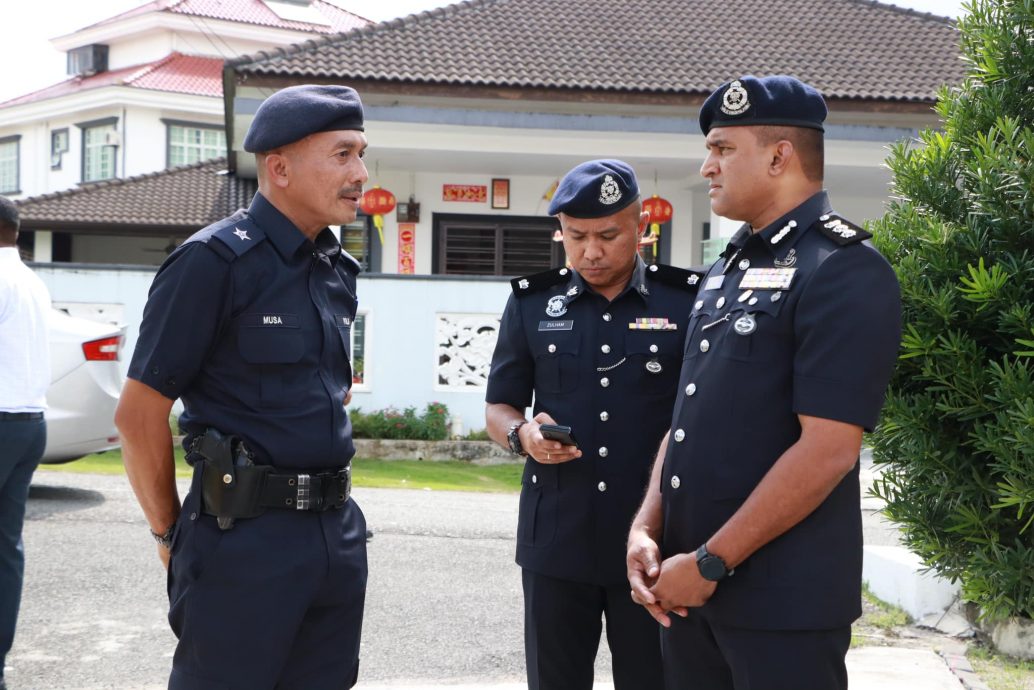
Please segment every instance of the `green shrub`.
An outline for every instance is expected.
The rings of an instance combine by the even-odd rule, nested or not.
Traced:
[[[924,131],[918,141],[895,145],[887,162],[894,173],[894,203],[873,227],[880,250],[895,266],[902,288],[905,330],[899,364],[890,388],[881,425],[872,438],[874,457],[885,473],[872,490],[887,501],[886,514],[901,526],[907,546],[938,572],[961,583],[965,599],[978,603],[987,618],[1034,615],[1034,447],[1034,200],[1034,0],[977,0],[959,23],[963,52],[970,73],[962,86],[941,91],[937,108],[945,131]]]
[[[418,417],[414,407],[408,407],[400,411],[392,407],[365,413],[359,407],[349,411],[354,438],[424,440],[445,440],[448,436],[448,409],[444,404],[435,402],[427,405],[425,411]]]

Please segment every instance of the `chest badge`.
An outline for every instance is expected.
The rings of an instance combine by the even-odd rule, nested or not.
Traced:
[[[564,315],[567,311],[566,301],[564,295],[557,295],[550,298],[547,303],[546,310],[546,314],[551,317],[558,317]]]
[[[783,258],[774,260],[774,265],[778,267],[785,268],[793,267],[797,260],[795,249],[791,248]]]
[[[236,228],[233,234],[237,236],[240,240],[250,240],[251,238],[247,235],[247,231],[239,228]]]
[[[751,289],[762,289],[785,290],[789,288],[796,272],[797,268],[751,268],[745,272],[739,286],[740,290]]]
[[[659,361],[654,359],[647,362],[645,366],[646,371],[652,374],[660,374],[663,368]]]
[[[749,335],[755,331],[757,327],[757,323],[753,316],[748,314],[741,317],[734,322],[733,327],[735,331],[738,335]]]

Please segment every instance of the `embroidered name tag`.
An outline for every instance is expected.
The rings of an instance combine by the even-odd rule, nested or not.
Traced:
[[[272,313],[250,313],[242,316],[242,326],[249,327],[280,328],[299,328],[299,317],[294,314]]]
[[[739,289],[758,289],[785,290],[789,288],[797,269],[793,268],[751,268],[746,271],[739,285]]]
[[[633,322],[628,324],[629,330],[643,330],[656,331],[661,330],[665,331],[672,330],[677,330],[677,324],[669,322],[668,318],[649,318],[638,318]]]
[[[560,330],[565,331],[569,331],[573,329],[573,320],[558,320],[554,321],[540,321],[538,325],[538,331],[556,331]]]
[[[335,316],[337,323],[338,327],[347,327],[352,324],[352,320],[350,316],[346,315],[337,314]]]
[[[706,280],[704,288],[705,291],[720,289],[722,287],[724,280],[725,276],[724,274],[710,277]]]

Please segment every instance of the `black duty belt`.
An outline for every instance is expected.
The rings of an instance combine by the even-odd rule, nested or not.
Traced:
[[[0,420],[11,421],[19,421],[38,420],[44,418],[44,414],[42,411],[30,412],[8,412],[0,411]]]

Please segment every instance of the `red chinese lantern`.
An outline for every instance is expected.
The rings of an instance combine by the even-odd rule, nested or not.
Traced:
[[[360,206],[362,210],[373,218],[374,224],[378,231],[380,242],[384,243],[383,230],[383,216],[395,209],[396,199],[392,193],[375,185],[373,188],[364,193],[360,201]]]
[[[673,215],[673,208],[670,202],[655,194],[651,197],[643,202],[643,210],[649,212],[650,234],[643,238],[642,244],[653,244],[653,258],[657,258],[658,247],[660,236],[660,225],[671,220]]]

